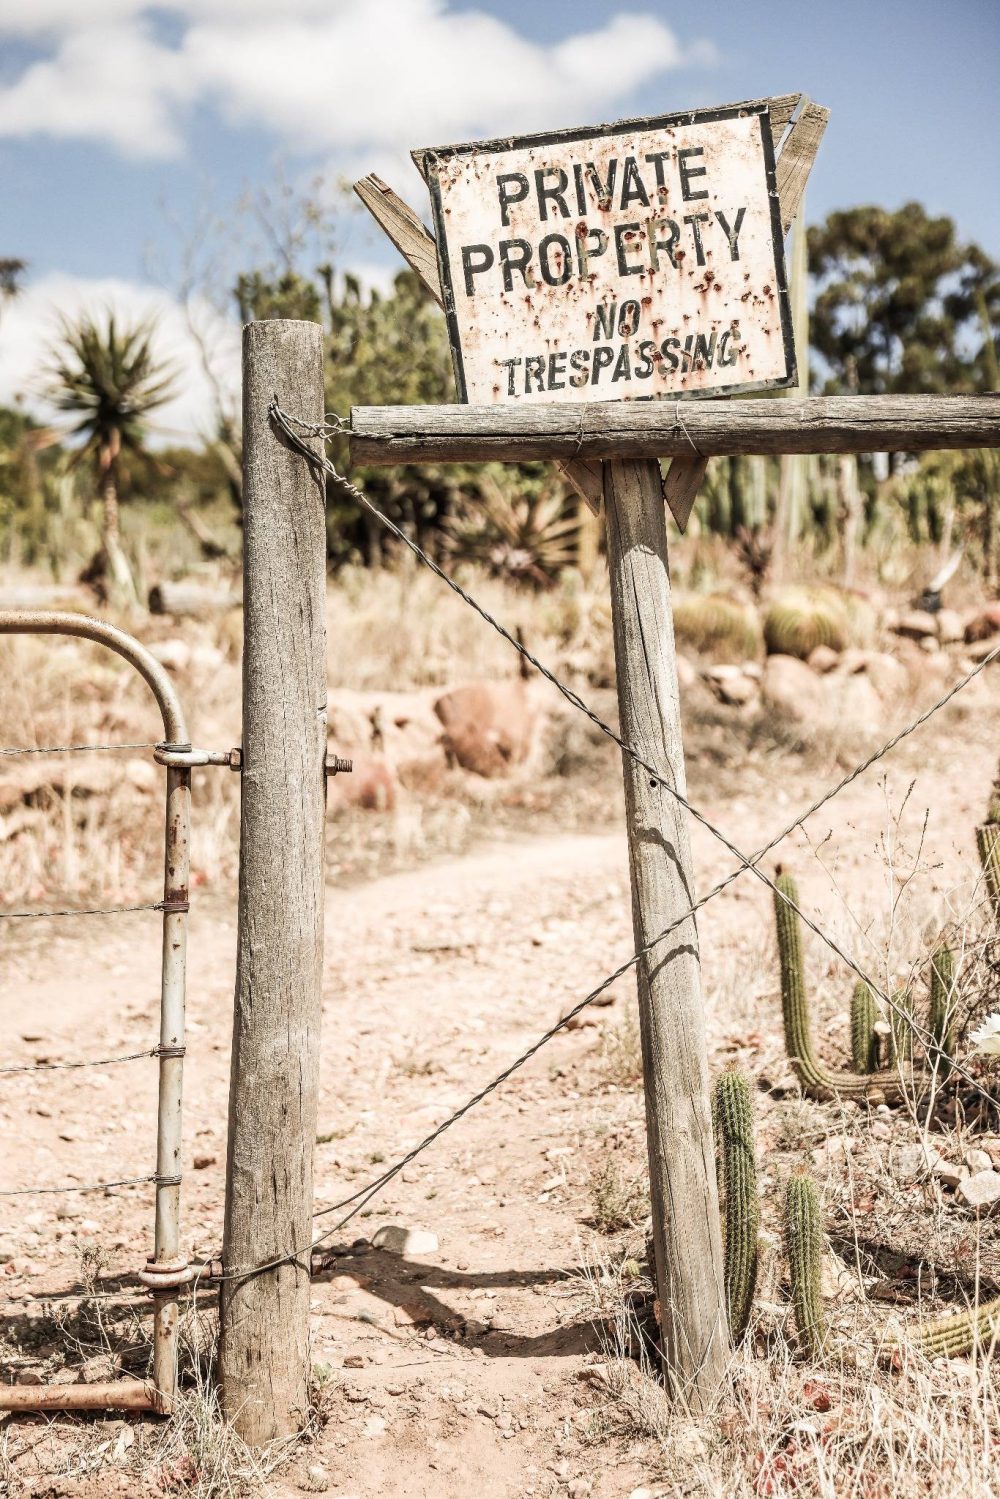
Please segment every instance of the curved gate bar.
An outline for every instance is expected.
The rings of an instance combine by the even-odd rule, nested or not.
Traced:
[[[193,1277],[180,1252],[179,1229],[186,958],[190,849],[190,766],[167,765],[159,1063],[159,1076],[154,1251],[140,1275],[154,1299],[153,1381],[123,1381],[104,1386],[74,1385],[47,1387],[0,1386],[0,1410],[113,1408],[146,1409],[169,1414],[176,1388],[178,1303],[176,1291]],[[173,750],[190,749],[185,718],[175,688],[162,664],[135,638],[107,622],[67,611],[0,611],[0,634],[56,634],[81,638],[107,647],[128,662],[144,679],[154,695],[161,714],[166,744]]]

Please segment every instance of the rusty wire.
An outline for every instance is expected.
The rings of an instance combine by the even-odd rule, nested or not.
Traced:
[[[26,1195],[50,1195],[74,1192],[84,1192],[105,1191],[113,1188],[133,1186],[154,1182],[166,1184],[164,1179],[159,1178],[155,1173],[136,1178],[115,1180],[86,1184],[70,1184],[46,1187],[42,1186],[0,1190],[0,1197],[14,1197]]]
[[[305,423],[283,411],[274,399],[269,410],[272,418],[299,452],[337,480],[340,485],[489,624],[629,757],[644,769],[739,860],[739,866],[677,916],[663,931],[633,954],[500,1073],[378,1177],[352,1195],[314,1213],[314,1220],[349,1206],[350,1211],[332,1227],[299,1248],[245,1269],[224,1270],[221,1281],[243,1280],[297,1260],[321,1246],[348,1224],[373,1198],[411,1162],[482,1101],[486,1099],[580,1013],[676,929],[747,870],[756,875],[863,981],[939,1060],[945,1055],[933,1036],[871,977],[759,867],[759,861],[808,819],[931,718],[1000,655],[1000,645],[988,653],[947,692],[826,791],[755,854],[748,857],[598,715],[528,651],[526,647],[448,575],[326,458],[308,447],[295,428],[322,440],[344,429],[342,418],[326,424]],[[952,1075],[961,1078],[993,1106],[995,1102],[970,1072],[949,1057]]]
[[[56,746],[24,747],[8,747],[0,748],[0,757],[12,757],[41,754],[45,755],[149,749],[157,747],[156,741],[132,743],[84,744]]]
[[[148,911],[163,911],[163,902],[145,903],[98,908],[72,908],[12,911],[0,911],[0,920],[15,919],[37,919],[51,917],[103,916]]]
[[[0,1075],[4,1075],[55,1070],[75,1069],[115,1065],[141,1059],[157,1057],[161,1054],[161,1047],[155,1047],[128,1054],[99,1058],[0,1066]]]

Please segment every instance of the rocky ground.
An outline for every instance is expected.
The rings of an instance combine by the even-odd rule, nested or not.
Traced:
[[[266,1477],[221,1438],[204,1390],[191,1380],[181,1421],[8,1419],[0,1430],[0,1477],[10,1494],[63,1495],[259,1492],[371,1496],[560,1495],[606,1499],[653,1493],[952,1492],[921,1446],[892,1488],[893,1408],[905,1415],[906,1391],[880,1393],[887,1443],[835,1461],[846,1488],[824,1487],[822,1446],[788,1434],[834,1404],[847,1425],[870,1419],[869,1395],[844,1394],[842,1371],[819,1400],[815,1373],[789,1360],[775,1202],[790,1167],[808,1158],[823,1186],[831,1230],[839,1223],[847,1242],[826,1286],[832,1314],[856,1318],[860,1301],[946,1304],[970,1236],[981,1246],[988,1276],[993,1228],[959,1194],[965,1180],[1000,1163],[1000,1140],[971,1126],[945,1131],[934,1146],[940,1161],[916,1160],[922,1129],[905,1109],[864,1114],[800,1102],[783,1061],[768,891],[746,875],[704,911],[700,924],[712,1069],[739,1058],[759,1085],[767,1263],[759,1334],[741,1378],[746,1388],[782,1364],[782,1388],[725,1411],[707,1434],[668,1420],[652,1390],[637,1398],[621,1382],[614,1325],[644,1258],[643,1115],[629,980],[410,1166],[331,1245],[312,1299],[316,1413],[307,1441]],[[318,1210],[373,1178],[504,1066],[631,950],[626,848],[614,824],[616,768],[609,758],[583,800],[593,828],[563,833],[539,820],[516,773],[462,855],[410,856],[410,868],[360,879],[342,869],[328,894],[322,1087],[316,1155]],[[797,869],[807,905],[883,973],[925,947],[930,927],[964,910],[974,869],[974,833],[995,767],[996,686],[991,678],[790,838],[781,856]],[[145,1319],[113,1302],[47,1301],[87,1285],[135,1298],[132,1276],[151,1246],[149,1189],[134,1186],[106,1194],[0,1198],[0,1259],[6,1295],[0,1332],[6,1378],[23,1383],[105,1377],[144,1366]],[[155,1043],[158,918],[142,912],[104,920],[5,924],[0,1049],[8,1064],[136,1051]],[[145,1175],[153,1168],[155,1064],[141,1060],[108,1069],[4,1077],[4,1189]],[[231,897],[207,884],[192,909],[184,1196],[184,1238],[193,1258],[219,1253],[235,923]],[[750,850],[821,790],[830,769],[770,743],[736,768],[710,715],[691,750],[693,783],[705,809]],[[850,977],[814,942],[809,949],[827,1056],[843,1062]],[[356,735],[382,735],[373,757],[386,759],[409,726],[387,721],[385,696],[360,705]],[[699,827],[694,830],[699,886],[727,872],[731,857]],[[896,1262],[859,1261],[859,1236],[843,1225],[863,1220]],[[331,849],[354,843],[357,813],[331,818]],[[197,1344],[212,1343],[211,1297],[200,1296]],[[372,797],[376,826],[401,811],[386,789]],[[972,1428],[955,1425],[954,1450],[973,1452]],[[446,720],[418,703],[425,731]],[[453,702],[450,756],[462,721]],[[972,1474],[967,1493],[994,1492]]]

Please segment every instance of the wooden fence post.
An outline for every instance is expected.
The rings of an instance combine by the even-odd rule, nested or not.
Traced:
[[[693,916],[637,965],[637,975],[645,1091],[653,1231],[665,1374],[672,1392],[696,1411],[704,1410],[716,1397],[728,1362],[728,1337],[697,930]],[[664,503],[658,462],[650,460],[617,460],[603,464],[613,626],[622,737],[686,795],[671,605]],[[628,756],[623,756],[634,931],[637,947],[650,941],[695,899],[686,812]]]
[[[324,484],[307,462],[272,429],[267,411],[271,397],[309,422],[324,420],[323,331],[313,323],[275,320],[248,324],[243,337],[243,546],[244,610],[242,785],[237,972],[233,1036],[223,1263],[227,1276],[301,1249],[294,1262],[222,1285],[220,1371],[224,1412],[243,1438],[255,1446],[296,1431],[305,1422],[308,1408],[310,1264],[313,1200],[312,1167],[316,1126],[323,947],[326,700]]]

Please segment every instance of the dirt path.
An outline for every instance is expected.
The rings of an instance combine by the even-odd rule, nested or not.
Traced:
[[[328,1420],[315,1445],[275,1480],[277,1493],[298,1493],[310,1463],[326,1467],[332,1494],[439,1499],[468,1494],[625,1496],[648,1476],[649,1452],[640,1445],[595,1445],[594,1395],[578,1374],[597,1343],[584,1267],[597,1265],[602,1241],[588,1225],[594,1172],[611,1151],[641,1161],[642,1096],[609,1081],[608,1039],[618,1033],[635,990],[621,981],[611,1007],[589,1013],[589,1025],[563,1035],[414,1164],[334,1242],[341,1251],[389,1223],[431,1230],[439,1248],[410,1258],[368,1248],[339,1258],[314,1284],[314,1360],[327,1384]],[[329,893],[323,1051],[316,1185],[318,1209],[373,1178],[500,1069],[632,950],[624,838],[596,835],[506,841],[459,860]],[[109,919],[83,933],[83,922],[29,923],[5,934],[0,999],[0,1055],[5,1063],[136,1050],[156,1043],[157,917],[140,914]],[[885,832],[916,775],[898,838],[911,845],[928,813],[917,915],[941,911],[972,853],[973,829],[996,758],[989,740],[964,745],[962,776],[951,774],[953,742],[945,735],[894,763],[888,787],[869,775],[812,822],[809,833],[857,911],[874,912],[883,900]],[[151,1171],[155,1112],[155,1064],[141,1060],[106,1069],[7,1077],[0,1093],[4,1140],[1,1187],[130,1177]],[[220,1246],[234,936],[233,911],[204,899],[192,914],[184,1222],[193,1256],[216,1254]],[[148,1187],[104,1194],[0,1199],[0,1265],[6,1264],[8,1335],[44,1315],[35,1298],[75,1283],[82,1249],[100,1245],[110,1267],[136,1269],[150,1247]],[[746,877],[704,912],[701,926],[710,1039],[714,1060],[741,1046],[765,1061],[778,1053],[768,891]],[[777,778],[778,789],[711,809],[753,849],[817,789],[804,778]],[[806,898],[860,952],[865,941],[803,835],[794,837]],[[700,887],[730,869],[731,857],[698,828],[694,852]],[[16,1375],[33,1368],[31,1355],[11,1360]]]

